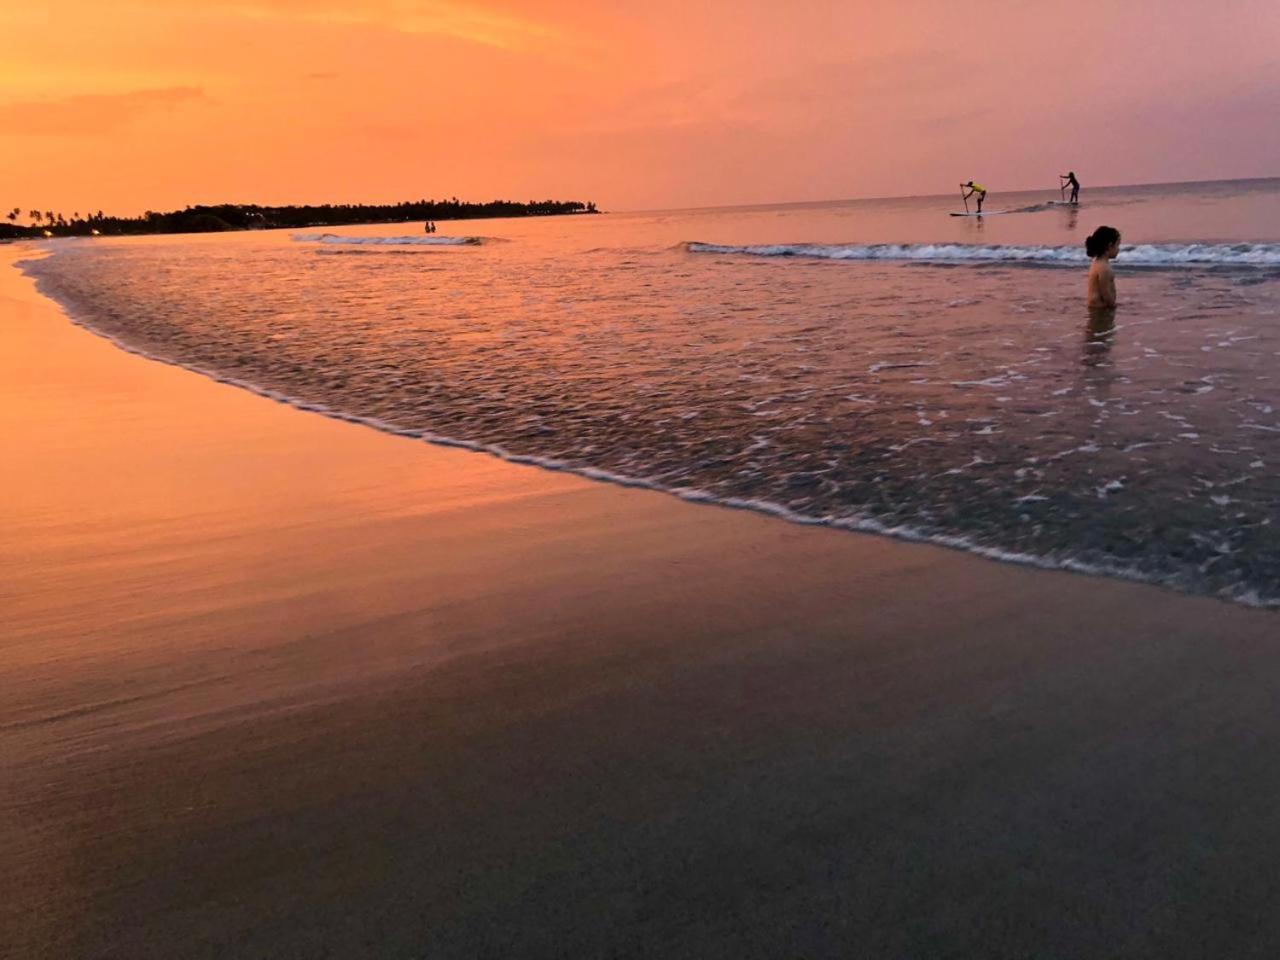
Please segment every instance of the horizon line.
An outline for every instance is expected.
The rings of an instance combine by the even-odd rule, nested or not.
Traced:
[[[600,203],[592,201],[599,213],[643,214],[706,211],[736,209],[760,209],[778,207],[940,198],[949,197],[950,193],[906,194],[844,197],[802,200],[779,200],[713,204],[692,206],[603,209]],[[273,203],[228,201],[190,203],[181,209],[224,206],[276,208],[338,206],[362,206],[389,207],[424,203],[421,199],[390,201],[326,201],[315,203]],[[1270,176],[1117,183],[1082,186],[1086,190],[1106,190],[1143,187],[1179,187],[1197,184],[1246,183],[1280,180],[1280,174]],[[988,191],[992,195],[1001,195],[1050,191],[1049,187],[1024,188]],[[490,200],[468,200],[460,198],[456,202],[465,205],[481,205],[506,202],[525,204],[529,202],[497,198]],[[118,219],[138,219],[151,207],[136,215],[107,214]],[[453,198],[438,200],[428,200],[427,203],[452,203]],[[564,203],[580,201],[540,200],[533,203],[550,202]]]
[[[815,200],[787,200],[741,203],[716,204],[703,206],[623,209],[601,212],[630,214],[683,212],[815,205],[828,204],[940,198],[952,196],[948,192],[919,194],[887,195],[830,198]],[[1116,183],[1082,186],[1082,190],[1105,190],[1141,187],[1175,187],[1200,184],[1244,183],[1280,180],[1280,174],[1267,176],[1139,182],[1135,183]],[[1038,192],[1052,188],[1033,187],[1004,190],[990,190],[989,195],[1003,195]]]

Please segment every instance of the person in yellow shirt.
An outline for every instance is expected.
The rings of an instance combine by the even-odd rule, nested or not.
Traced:
[[[977,207],[977,213],[981,214],[983,202],[987,194],[986,188],[971,179],[965,183],[961,184],[962,190],[967,189],[969,193],[962,193],[963,200],[971,196],[976,197]]]

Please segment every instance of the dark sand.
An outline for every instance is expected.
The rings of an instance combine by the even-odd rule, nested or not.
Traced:
[[[945,550],[814,528],[595,483],[393,437],[293,409],[124,352],[71,324],[9,266],[16,249],[0,259],[0,872],[0,956],[18,958],[865,957],[1273,957],[1280,948],[1280,618],[1146,587],[1001,565]]]

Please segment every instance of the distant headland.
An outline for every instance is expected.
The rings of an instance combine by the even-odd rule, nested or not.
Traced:
[[[60,212],[9,208],[0,217],[0,239],[67,236],[161,234],[405,222],[420,220],[444,221],[489,218],[598,214],[595,202],[545,200],[524,202],[497,200],[481,203],[462,201],[455,197],[447,200],[422,200],[388,204],[338,204],[271,206],[251,204],[198,205],[168,212],[148,211],[137,217],[121,217],[75,211],[69,218]]]

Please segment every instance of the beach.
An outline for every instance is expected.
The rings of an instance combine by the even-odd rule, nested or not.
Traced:
[[[300,410],[125,351],[73,324],[11,266],[20,251],[5,249],[0,267],[0,429],[6,461],[0,567],[0,849],[0,938],[11,957],[952,956],[1266,956],[1280,933],[1277,911],[1280,657],[1274,613],[1154,587],[991,562],[953,550],[798,524],[432,445]]]

